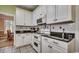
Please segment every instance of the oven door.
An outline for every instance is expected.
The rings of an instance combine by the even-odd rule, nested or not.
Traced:
[[[40,42],[36,40],[33,40],[33,47],[39,54],[40,52]]]

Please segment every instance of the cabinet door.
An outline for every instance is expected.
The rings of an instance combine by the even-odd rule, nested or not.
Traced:
[[[48,45],[49,53],[66,53],[67,51],[67,49],[65,49],[58,45],[61,45],[59,44],[52,39],[50,40],[49,38],[49,40],[48,43],[49,41]],[[64,46],[65,46],[65,45],[64,44]]]
[[[32,20],[33,26],[36,26],[37,24],[37,14],[36,9],[35,9],[32,14]]]
[[[37,18],[36,16],[37,19],[41,18],[42,14],[41,10],[42,12],[41,6],[39,6],[36,8]]]
[[[47,6],[45,5],[41,5],[41,11],[42,15],[41,16],[43,23],[46,23],[47,15],[47,11],[46,13],[47,9]]]
[[[17,47],[22,46],[24,42],[22,41],[24,41],[21,34],[16,34],[16,38],[14,42],[15,42],[15,46]]]
[[[25,19],[24,22],[26,26],[31,26],[32,24],[32,13],[29,11],[25,10],[25,17],[24,15]]]
[[[48,41],[48,39],[44,38],[42,38],[42,53],[49,53]]]
[[[45,5],[41,5],[40,8],[41,6],[41,11],[42,17],[46,16],[46,11],[47,11],[46,7],[48,6]]]
[[[69,5],[57,5],[56,8],[56,16],[57,22],[60,22],[72,20],[72,18],[71,15],[72,17],[71,11],[72,7]]]
[[[59,53],[59,52],[56,47],[55,49],[54,46],[52,44],[48,43],[49,54],[50,53]]]
[[[24,10],[19,8],[16,8],[16,25],[24,25]]]
[[[56,17],[56,16],[55,13],[56,15],[55,11],[56,13],[55,8],[57,6],[53,5],[48,5],[47,8],[47,21],[46,22],[47,24],[54,23],[54,21]]]
[[[30,33],[24,34],[25,37],[24,42],[25,45],[31,44],[31,40],[32,38]]]
[[[49,43],[48,48],[49,46],[49,53],[64,53],[64,51],[61,47],[57,46],[54,45]]]

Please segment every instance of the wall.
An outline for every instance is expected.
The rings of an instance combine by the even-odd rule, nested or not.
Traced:
[[[76,51],[79,52],[79,6],[76,6]]]
[[[15,14],[16,12],[16,6],[12,5],[0,5],[0,12],[10,13],[11,14]]]
[[[4,30],[4,21],[1,17],[0,20],[0,30]]]

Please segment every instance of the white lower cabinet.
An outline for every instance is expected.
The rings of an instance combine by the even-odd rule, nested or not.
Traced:
[[[32,38],[30,33],[24,34],[25,37],[24,42],[25,46],[27,44],[31,44],[31,40]]]
[[[42,37],[42,53],[49,53],[48,41],[49,40],[44,37]]]
[[[75,51],[75,50],[74,47],[75,49],[74,44],[74,39],[70,42],[65,42],[57,40],[50,38],[42,36],[42,53],[70,53]]]
[[[14,41],[16,47],[22,46],[24,43],[23,39],[22,34],[16,34],[16,39]]]
[[[55,47],[51,44],[49,42],[48,49],[49,49],[49,53],[59,53],[60,51]]]
[[[30,33],[25,33],[27,34],[16,34],[16,38],[14,42],[16,44],[13,44],[17,47],[19,47],[25,45],[31,44],[31,38],[32,40],[31,35]]]
[[[66,48],[65,49],[62,47],[61,46],[64,44],[61,45],[61,46],[59,46],[59,43],[50,38],[47,38],[47,37],[42,37],[42,53],[64,53],[67,52],[67,49]],[[67,44],[65,46],[66,47]],[[66,49],[66,50],[65,50]]]
[[[54,45],[53,46],[50,42],[48,46],[49,48],[49,53],[66,53],[67,51],[67,49],[62,49],[64,48],[60,47]]]

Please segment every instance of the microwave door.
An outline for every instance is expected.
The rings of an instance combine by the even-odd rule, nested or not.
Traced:
[[[42,24],[42,18],[41,18],[37,20],[37,24]]]

